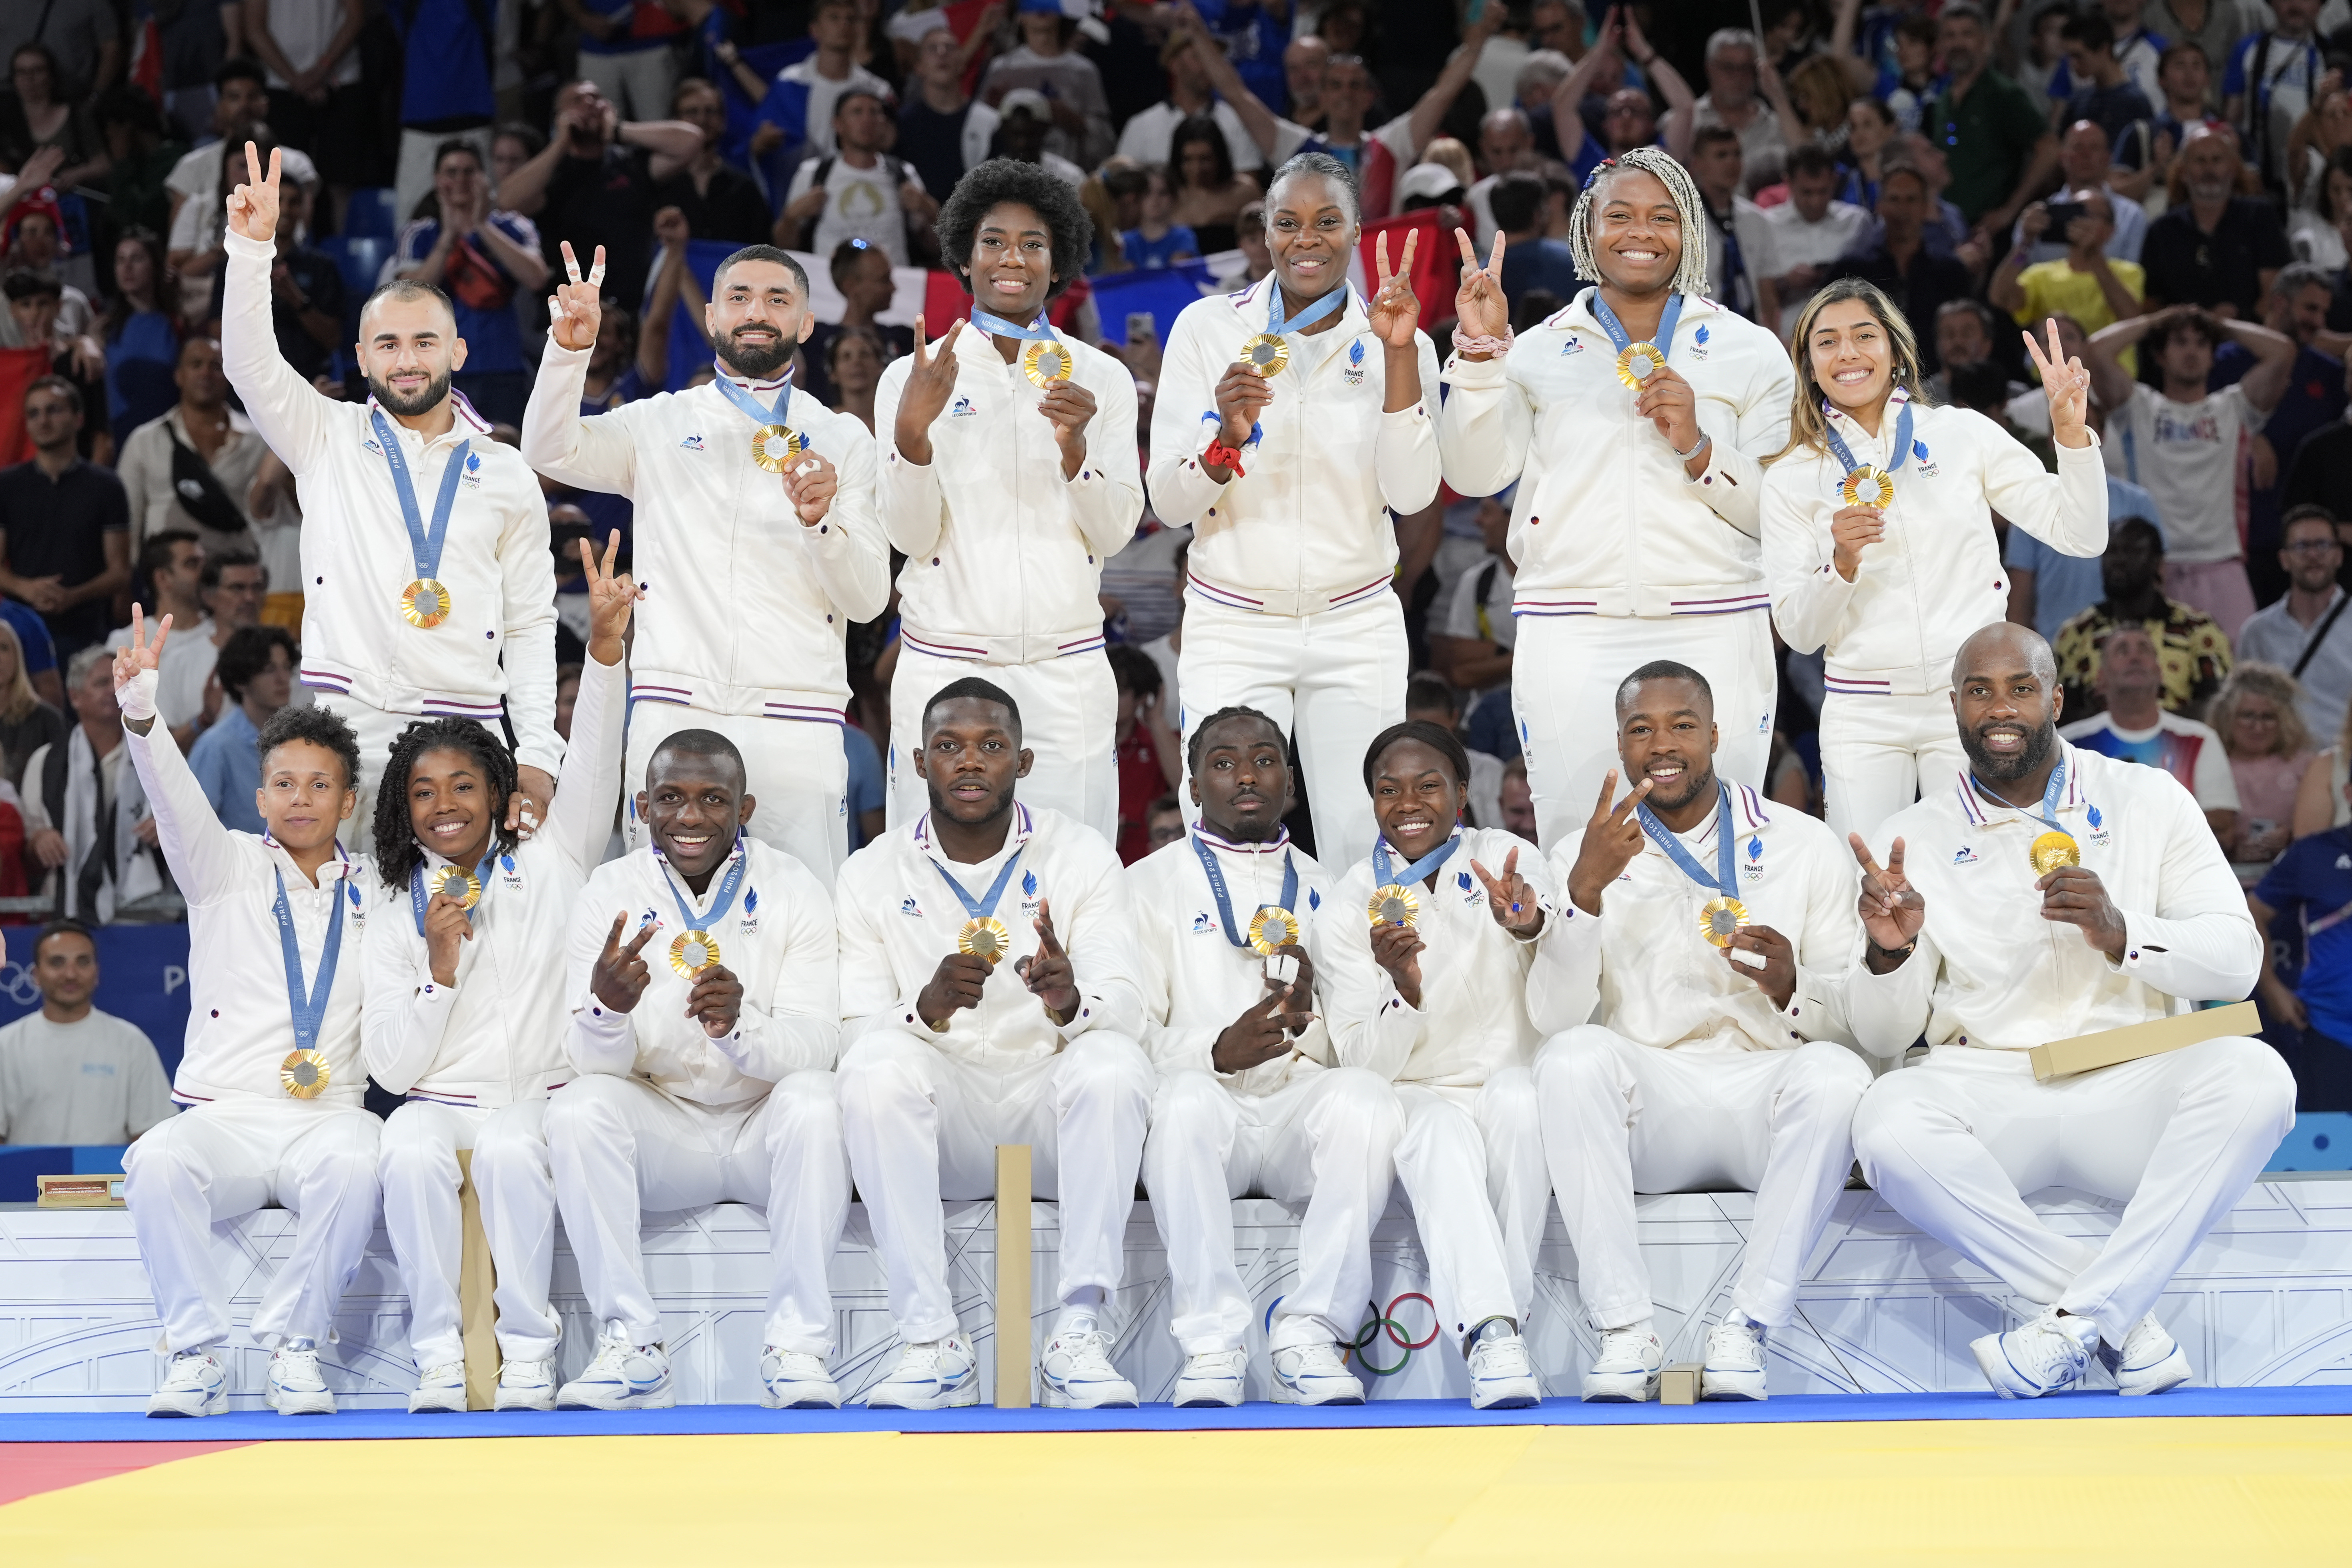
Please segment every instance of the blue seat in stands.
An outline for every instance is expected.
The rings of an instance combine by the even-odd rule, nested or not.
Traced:
[[[402,224],[396,208],[396,193],[389,187],[369,187],[354,191],[348,205],[344,226],[346,236],[353,237],[377,237],[388,240],[396,238]]]
[[[320,251],[335,260],[342,279],[350,312],[355,315],[358,307],[375,289],[377,277],[392,249],[392,241],[386,237],[361,236],[331,237],[319,244]]]

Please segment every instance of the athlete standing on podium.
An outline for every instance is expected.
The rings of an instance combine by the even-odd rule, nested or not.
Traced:
[[[1770,332],[1705,297],[1706,211],[1687,173],[1662,150],[1638,147],[1594,171],[1573,209],[1571,244],[1580,276],[1599,283],[1522,338],[1512,335],[1501,281],[1503,240],[1480,268],[1468,234],[1456,230],[1465,260],[1439,437],[1445,481],[1463,495],[1489,496],[1519,480],[1508,533],[1518,626],[1513,695],[1542,845],[1549,849],[1580,830],[1603,775],[1615,766],[1613,693],[1625,674],[1660,658],[1698,668],[1715,691],[1723,740],[1717,765],[1729,782],[1762,789],[1778,684],[1759,540],[1762,460],[1785,446],[1792,381],[1788,353]]]

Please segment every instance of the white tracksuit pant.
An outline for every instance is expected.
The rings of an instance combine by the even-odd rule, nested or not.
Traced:
[[[1612,769],[1622,773],[1616,744],[1615,692],[1626,675],[1652,660],[1673,659],[1697,668],[1710,683],[1720,740],[1714,764],[1724,780],[1764,790],[1778,689],[1777,668],[1768,612],[1758,610],[1717,616],[1634,617],[1521,616],[1517,621],[1512,690],[1542,847],[1549,851],[1581,830],[1591,817],[1603,778]],[[1618,795],[1629,788],[1621,776]]]
[[[828,887],[847,855],[846,757],[838,728],[832,723],[723,714],[673,703],[640,700],[630,706],[623,773],[623,819],[631,850],[644,847],[647,830],[636,813],[635,797],[645,787],[647,765],[661,742],[678,731],[701,728],[724,735],[741,752],[755,808],[745,830],[754,838],[791,854]]]
[[[1056,1054],[1003,1071],[947,1056],[920,1035],[886,1028],[867,1035],[845,1051],[837,1070],[844,1127],[857,1184],[887,1277],[891,1317],[902,1341],[931,1342],[958,1331],[946,1270],[943,1200],[969,1200],[994,1195],[996,1145],[1026,1142],[1033,1150],[1033,1196],[1059,1203],[1059,1301],[1089,1286],[1115,1297],[1123,1275],[1124,1227],[1131,1209],[1155,1079],[1148,1059],[1134,1040],[1097,1028],[1076,1037]]]
[[[411,1304],[410,1347],[419,1371],[464,1361],[459,1283],[463,1243],[458,1151],[472,1151],[470,1167],[495,1271],[496,1333],[502,1357],[513,1361],[552,1359],[560,1348],[562,1329],[549,1302],[557,1206],[545,1135],[546,1100],[538,1098],[491,1110],[416,1100],[403,1105],[384,1122],[379,1164],[384,1222]]]
[[[1395,1154],[1396,1173],[1414,1214],[1441,1323],[1451,1322],[1457,1337],[1491,1317],[1511,1318],[1523,1328],[1533,1303],[1533,1265],[1550,1195],[1533,1083],[1528,1068],[1514,1066],[1476,1088],[1406,1083],[1396,1084],[1405,1126]]]
[[[2095,1319],[2106,1343],[2120,1346],[2213,1224],[2243,1195],[2294,1122],[2294,1080],[2277,1051],[2258,1038],[2227,1037],[2042,1084],[2033,1078],[2027,1052],[1938,1046],[1921,1065],[1877,1079],[1854,1116],[1854,1147],[1866,1179],[1906,1219],[1994,1273],[2028,1301]],[[2065,1185],[2126,1204],[2117,1227],[2102,1247],[2057,1232],[2032,1212],[2021,1194]]]
[[[326,1343],[339,1300],[361,1266],[377,1216],[379,1120],[358,1106],[236,1097],[194,1108],[150,1130],[125,1152],[126,1203],[171,1352],[222,1344],[231,1334],[230,1289],[214,1263],[212,1227],[273,1204],[295,1213],[298,1220],[292,1251],[271,1274],[248,1326],[254,1342],[272,1349],[288,1338]]]
[[[661,1313],[646,1282],[640,1244],[642,1215],[739,1201],[765,1210],[770,1234],[771,1276],[765,1344],[829,1359],[836,1342],[828,1270],[845,1223],[850,1186],[831,1073],[811,1070],[788,1075],[760,1101],[723,1108],[691,1106],[671,1099],[643,1079],[600,1073],[576,1077],[549,1100],[546,1131],[557,1199],[590,1308],[600,1325],[617,1322],[639,1345],[666,1340]]]
[[[1268,615],[1234,608],[1189,593],[1178,668],[1183,711],[1179,724],[1186,742],[1201,720],[1228,706],[1248,706],[1265,713],[1296,740],[1320,863],[1343,868],[1369,857],[1377,831],[1362,777],[1365,752],[1380,731],[1403,719],[1409,657],[1402,607],[1395,593],[1384,592],[1360,603],[1307,617]]]
[[[1299,1229],[1297,1278],[1275,1309],[1268,1349],[1351,1339],[1358,1306],[1370,1295],[1370,1235],[1386,1205],[1403,1114],[1391,1084],[1362,1068],[1344,1068],[1307,1074],[1268,1095],[1235,1095],[1210,1073],[1187,1069],[1163,1077],[1154,1100],[1142,1171],[1167,1254],[1172,1291],[1171,1331],[1187,1355],[1241,1350],[1253,1306],[1236,1264],[1231,1200],[1255,1193],[1306,1210]]]
[[[1580,1294],[1596,1330],[1629,1327],[1653,1316],[1650,1280],[1639,1250],[1633,1194],[1736,1189],[1755,1193],[1754,1217],[1731,1302],[1750,1320],[1774,1330],[1793,1322],[1801,1268],[1849,1173],[1853,1113],[1873,1078],[1867,1063],[1843,1044],[1816,1040],[1788,1050],[1690,1047],[1662,1049],[1636,1045],[1603,1026],[1585,1024],[1555,1037],[1539,1051],[1534,1071],[1552,1182],[1578,1265]]]
[[[911,754],[920,747],[922,712],[937,691],[965,677],[978,677],[1003,689],[1019,704],[1024,746],[1034,754],[1031,772],[1021,783],[1021,799],[1032,807],[1050,806],[1087,825],[1113,844],[1118,837],[1118,794],[1116,756],[1117,689],[1108,658],[1100,649],[1031,664],[994,665],[945,658],[918,651],[901,643],[891,688],[887,822],[892,828],[915,820],[929,808],[928,785],[916,773]]]
[[[1872,839],[1882,824],[1916,800],[1949,790],[1968,764],[1958,736],[1949,688],[1928,695],[1858,695],[1831,690],[1824,698],[1818,728],[1828,823],[1842,839],[1851,832]]]

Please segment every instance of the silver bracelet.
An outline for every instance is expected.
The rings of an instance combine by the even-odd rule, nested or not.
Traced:
[[[1675,454],[1678,461],[1685,463],[1706,448],[1711,441],[1711,436],[1703,431],[1699,439],[1689,451],[1678,451]]]

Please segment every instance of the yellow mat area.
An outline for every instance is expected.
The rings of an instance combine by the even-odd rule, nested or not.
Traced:
[[[2352,1509],[2352,1418],[2151,1418],[1687,1427],[906,1436],[888,1434],[272,1443],[192,1458],[0,1507],[0,1562],[13,1565],[434,1564],[1018,1563],[1360,1564],[1424,1563],[1870,1563],[2276,1564],[2340,1563]]]

